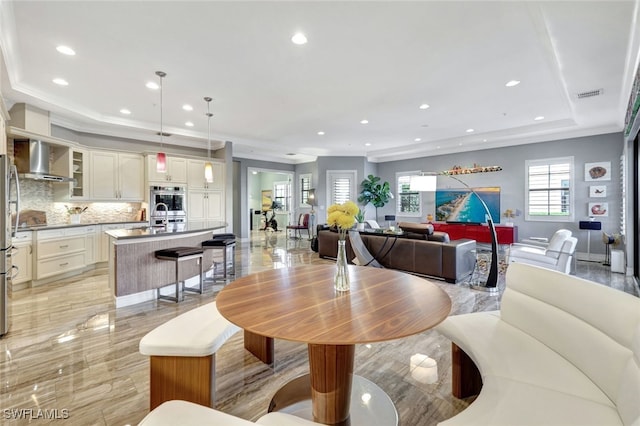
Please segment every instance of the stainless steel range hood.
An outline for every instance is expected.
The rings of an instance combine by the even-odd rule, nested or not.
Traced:
[[[72,182],[75,180],[70,177],[53,175],[49,173],[50,145],[42,140],[29,139],[31,140],[14,140],[14,159],[20,178],[54,182]]]

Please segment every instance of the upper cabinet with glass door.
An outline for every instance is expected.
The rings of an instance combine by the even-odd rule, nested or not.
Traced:
[[[57,147],[54,151],[51,167],[52,172],[64,176],[69,176],[73,177],[74,181],[67,183],[59,183],[54,185],[54,192],[56,200],[85,200],[89,198],[88,187],[89,189],[89,162],[88,151],[82,149]]]

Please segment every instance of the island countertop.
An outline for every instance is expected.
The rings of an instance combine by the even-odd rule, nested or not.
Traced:
[[[164,227],[157,227],[143,226],[130,229],[118,229],[105,231],[106,234],[117,240],[154,237],[161,237],[185,235],[207,231],[212,231],[228,227],[226,222],[218,221],[220,222],[215,222],[208,226],[190,226],[187,224],[178,228],[169,226],[166,230]]]

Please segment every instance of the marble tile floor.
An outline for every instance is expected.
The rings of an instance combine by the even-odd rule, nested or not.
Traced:
[[[52,424],[77,425],[135,425],[148,413],[149,392],[148,358],[139,354],[138,343],[141,337],[156,326],[181,313],[214,300],[222,285],[208,286],[204,295],[190,295],[180,304],[153,301],[115,310],[108,286],[106,268],[41,287],[19,291],[11,295],[11,330],[0,342],[0,425]],[[402,425],[433,425],[462,411],[470,402],[451,397],[450,342],[432,330],[412,337],[377,344],[357,346],[355,372],[379,385],[395,403]],[[237,333],[217,353],[217,383],[216,408],[252,421],[264,413],[274,392],[289,380],[308,371],[306,345],[288,341],[276,341],[276,361],[273,367],[266,366],[242,349],[242,333]],[[240,276],[266,269],[327,262],[309,249],[309,240],[289,240],[284,232],[254,231],[250,241],[238,242],[236,267]],[[446,291],[453,300],[452,314],[498,309],[501,297],[470,290],[466,284],[453,285],[437,280],[431,280]],[[578,262],[577,275],[638,295],[638,289],[633,280],[620,274],[614,274],[598,263]],[[438,362],[438,381],[432,384],[421,383],[412,377],[408,359],[415,353],[427,354]]]

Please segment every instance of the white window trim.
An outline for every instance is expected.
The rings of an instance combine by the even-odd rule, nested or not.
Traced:
[[[326,175],[326,182],[327,194],[326,192],[327,207],[333,204],[332,196],[333,188],[331,183],[334,176],[344,175],[348,175],[351,180],[350,191],[350,195],[349,199],[357,204],[357,170],[327,170]]]
[[[291,208],[292,201],[291,198],[291,181],[274,181],[273,185],[272,196],[274,201],[277,195],[276,186],[284,186],[286,190],[285,197],[287,200],[287,207]],[[285,214],[289,213],[289,209],[284,209],[277,212],[281,214]]]
[[[396,213],[396,217],[423,217],[423,201],[422,192],[418,191],[419,201],[419,211],[415,213],[410,213],[400,212],[399,207],[400,200],[401,198],[399,184],[399,177],[419,175],[422,171],[407,171],[405,172],[396,172],[395,177],[395,192],[397,195],[397,200],[394,200]]]
[[[525,221],[546,222],[575,222],[575,197],[574,195],[576,183],[575,178],[575,165],[573,156],[569,156],[565,157],[561,157],[541,159],[531,160],[525,160]],[[569,202],[570,214],[567,216],[545,216],[529,215],[529,166],[542,165],[559,164],[562,163],[570,163],[570,187],[569,191],[570,203]]]

